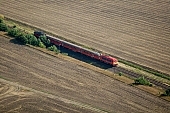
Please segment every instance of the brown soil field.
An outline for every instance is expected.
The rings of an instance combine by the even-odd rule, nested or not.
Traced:
[[[105,1],[97,0],[90,1],[84,0],[69,1],[65,0],[28,0],[3,0],[0,4],[0,13],[6,16],[43,29],[50,32],[64,37],[71,40],[88,46],[105,52],[118,57],[155,69],[166,73],[170,74],[170,12],[170,4],[169,0],[137,0],[139,1],[131,0],[103,0]]]
[[[52,95],[37,91],[34,90],[30,88],[24,87],[14,83],[7,83],[2,80],[0,80],[0,113],[8,113],[6,112],[13,113],[61,113],[65,112],[72,113],[87,112],[92,112],[92,111],[87,109],[87,110],[82,107],[82,108],[74,106],[71,104],[70,104],[69,100],[64,100],[69,102],[63,102],[62,99]]]
[[[0,39],[0,111],[3,112],[55,112],[66,112],[71,113],[82,112],[86,113],[93,112],[118,112],[122,113],[127,112],[131,112],[138,113],[136,112],[160,113],[164,112],[165,113],[170,111],[170,103],[158,97],[152,95],[139,89],[123,83],[95,71],[90,70],[83,66],[73,62],[52,56],[31,48],[27,46],[21,45],[16,44],[15,41],[5,38],[1,36]]]

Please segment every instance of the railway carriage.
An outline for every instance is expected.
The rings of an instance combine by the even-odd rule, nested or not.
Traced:
[[[34,34],[34,36],[38,37],[37,38],[42,35],[44,35],[49,39],[51,43],[58,46],[62,46],[75,52],[78,52],[82,54],[90,57],[101,61],[105,63],[109,64],[113,66],[117,66],[118,64],[118,63],[117,59],[110,56],[104,55],[100,53],[87,49],[71,43],[60,39],[49,35],[47,35],[40,31],[35,31]]]

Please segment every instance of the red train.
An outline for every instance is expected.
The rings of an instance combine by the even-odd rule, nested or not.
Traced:
[[[52,36],[47,35],[40,31],[35,31],[34,34],[34,36],[38,37],[37,38],[42,35],[44,35],[49,39],[51,43],[56,45],[58,46],[62,46],[75,52],[78,52],[85,55],[101,61],[103,62],[111,65],[114,66],[118,65],[118,61],[117,59],[110,56],[101,54],[102,53],[95,52],[91,50],[84,48],[83,48],[79,46],[66,41],[60,39]]]

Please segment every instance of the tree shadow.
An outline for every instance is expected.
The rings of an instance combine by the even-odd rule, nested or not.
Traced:
[[[24,44],[18,41],[14,38],[12,40],[11,38],[9,42],[15,44],[20,45],[24,45]]]

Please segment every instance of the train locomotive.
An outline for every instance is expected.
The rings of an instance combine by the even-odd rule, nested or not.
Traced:
[[[98,60],[111,65],[113,66],[117,66],[118,65],[118,61],[117,59],[107,55],[104,55],[100,53],[90,50],[74,44],[60,39],[59,38],[48,35],[40,31],[34,31],[34,36],[38,38],[39,36],[44,35],[48,38],[46,39],[49,39],[51,43],[57,46],[61,46],[65,48],[69,49],[75,52],[78,52],[82,54]]]

